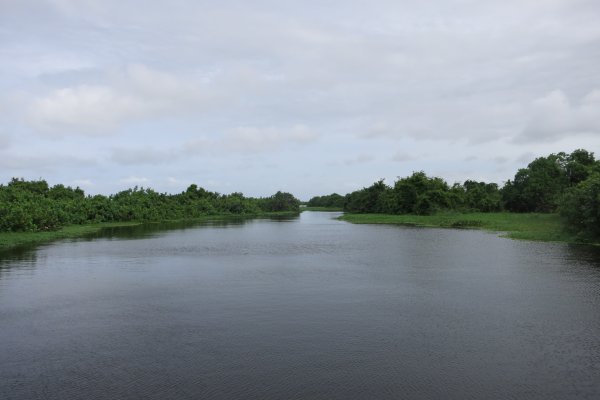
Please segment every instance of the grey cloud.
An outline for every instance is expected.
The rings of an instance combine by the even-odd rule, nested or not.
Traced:
[[[526,152],[517,157],[516,161],[520,164],[524,165],[523,166],[528,164],[535,159],[536,155],[534,153],[530,152]]]
[[[151,182],[149,178],[132,175],[121,179],[118,182],[122,184],[133,185],[143,185],[147,184]]]
[[[266,127],[244,126],[236,127],[217,137],[201,137],[188,141],[183,144],[182,151],[184,154],[195,155],[213,155],[237,153],[240,154],[246,154],[259,153],[277,150],[290,145],[305,145],[318,140],[318,134],[305,125],[299,124],[288,127],[276,127],[270,126]]]
[[[239,165],[241,160],[255,156],[278,164],[288,175],[307,158],[343,160],[348,154],[377,153],[377,146],[389,149],[388,158],[378,163],[363,163],[364,176],[351,178],[356,181],[385,174],[384,162],[403,162],[405,155],[390,153],[410,141],[419,168],[447,171],[446,145],[452,145],[456,163],[481,162],[524,152],[543,154],[552,144],[569,145],[567,138],[577,138],[577,146],[598,146],[598,103],[595,88],[600,88],[598,53],[600,42],[600,7],[597,1],[579,0],[528,1],[514,0],[480,2],[475,0],[342,2],[299,2],[226,0],[216,3],[180,0],[133,2],[109,0],[22,0],[0,4],[0,87],[4,97],[20,99],[1,106],[0,133],[12,132],[11,154],[29,154],[27,142],[43,141],[49,152],[61,153],[66,145],[73,154],[100,154],[108,175],[145,176],[131,167],[161,164],[155,184],[167,182],[168,175],[193,182],[193,172],[180,173],[180,168],[194,172],[201,165],[217,171],[222,164]],[[465,154],[484,146],[491,149],[476,160],[465,160]],[[45,173],[44,163],[31,159],[32,168]],[[215,172],[214,181],[225,182],[234,179]],[[340,174],[331,178],[333,185],[349,180]],[[244,173],[260,175],[257,165],[244,169]],[[24,165],[13,156],[3,165]],[[100,177],[92,175],[97,188],[104,187]],[[174,144],[164,148],[166,134]],[[277,159],[283,151],[288,160]]]
[[[9,147],[12,141],[12,137],[10,135],[6,134],[0,130],[0,149],[5,149]]]
[[[403,152],[397,152],[392,156],[391,160],[395,162],[406,162],[414,160],[416,158],[414,155]]]
[[[346,159],[342,162],[346,165],[350,166],[355,165],[359,165],[371,162],[375,160],[375,156],[368,154],[362,154],[352,158]]]
[[[110,159],[113,161],[123,165],[161,164],[174,160],[177,156],[177,152],[173,150],[160,150],[146,147],[144,148],[135,149],[127,148],[121,148],[113,149]]]
[[[245,126],[232,129],[223,134],[203,137],[201,136],[184,142],[180,145],[160,149],[147,146],[122,148],[113,148],[109,156],[110,160],[122,165],[152,165],[170,163],[181,160],[201,156],[216,157],[232,155],[248,155],[284,149],[289,146],[300,146],[309,144],[318,139],[318,135],[306,126],[299,124],[287,128],[267,127],[257,127]]]
[[[94,159],[79,157],[66,154],[54,154],[50,155],[44,154],[26,154],[12,153],[0,154],[0,167],[7,169],[18,170],[41,170],[53,169],[56,167],[86,167],[95,165],[98,162]]]
[[[568,135],[587,134],[600,135],[600,90],[596,89],[586,94],[579,102],[573,103],[562,90],[556,90],[532,102],[530,118],[522,133],[515,139],[519,142],[544,141],[553,141],[564,137]]]

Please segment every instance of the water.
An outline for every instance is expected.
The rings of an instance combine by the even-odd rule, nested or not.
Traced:
[[[488,232],[383,226],[353,225],[331,219],[338,214],[305,212],[298,219],[237,221],[190,226],[154,226],[114,229],[92,239],[56,243],[33,250],[5,254],[0,257],[0,399],[13,399],[388,399],[541,399],[600,398],[600,252],[596,248],[506,240]]]

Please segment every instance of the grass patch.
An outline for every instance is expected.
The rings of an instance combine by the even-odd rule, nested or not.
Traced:
[[[565,231],[563,223],[559,215],[555,214],[528,213],[522,214],[502,212],[504,213],[440,213],[428,216],[416,215],[359,214],[345,214],[338,218],[352,223],[365,224],[393,224],[428,227],[483,229],[491,231],[506,232],[501,236],[516,239],[543,241],[578,242],[577,237]]]

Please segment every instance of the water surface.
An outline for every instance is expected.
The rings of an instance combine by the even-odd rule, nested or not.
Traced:
[[[596,248],[509,240],[482,231],[431,229],[390,226],[354,225],[332,219],[338,214],[306,212],[293,219],[216,222],[193,226],[149,226],[112,229],[92,239],[62,242],[0,256],[0,399],[226,399],[245,398],[268,399],[472,399],[600,399],[600,253]]]

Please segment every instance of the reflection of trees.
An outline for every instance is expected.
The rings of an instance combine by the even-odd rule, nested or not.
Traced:
[[[36,248],[32,246],[30,247],[22,247],[6,250],[0,252],[0,280],[2,280],[12,269],[28,267],[31,269],[35,266],[38,260]]]
[[[581,265],[589,266],[594,268],[600,270],[600,247],[597,246],[572,244],[567,246],[567,255],[568,259],[575,260]]]
[[[248,217],[244,217],[233,216],[229,217],[210,219],[199,221],[177,221],[153,223],[147,223],[130,226],[106,227],[97,232],[86,235],[84,239],[108,238],[111,239],[138,239],[150,237],[157,233],[168,231],[182,231],[204,226],[209,227],[240,227],[244,225],[253,223],[258,218]],[[270,216],[259,219],[266,219],[272,221],[288,221],[298,219],[300,216],[295,215],[291,216]]]

